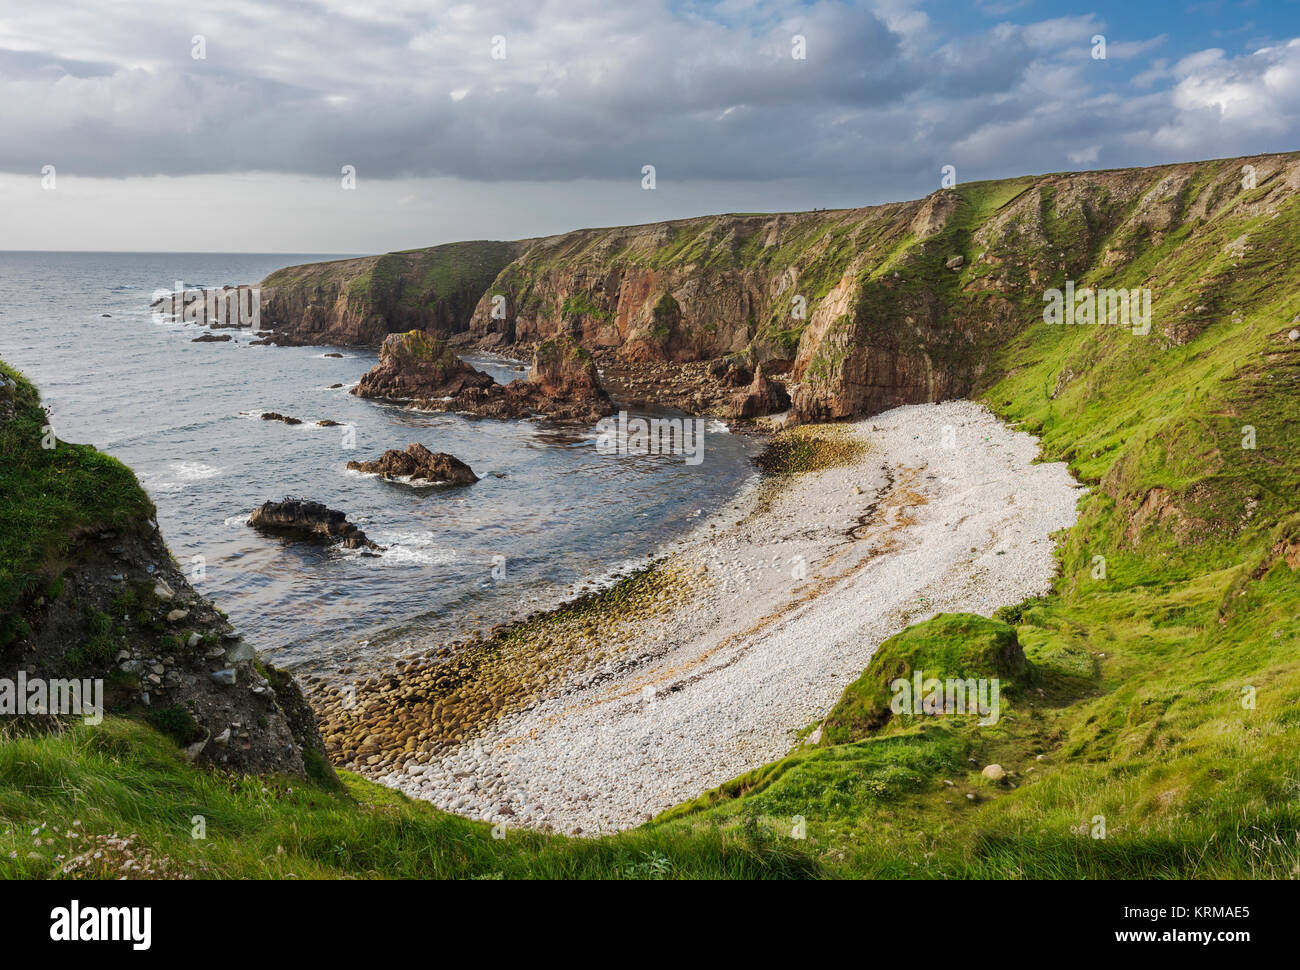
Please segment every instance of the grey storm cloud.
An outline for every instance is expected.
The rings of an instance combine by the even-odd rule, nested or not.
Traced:
[[[664,178],[699,179],[843,178],[864,170],[897,175],[958,160],[977,167],[1015,160],[1017,169],[1060,169],[1070,157],[1102,165],[1154,161],[1152,150],[1177,158],[1251,150],[1292,147],[1300,127],[1300,46],[1292,43],[1237,57],[1209,50],[1163,67],[1138,90],[1103,76],[1089,56],[1090,37],[1107,26],[1088,15],[995,26],[959,37],[942,37],[924,14],[902,0],[869,4],[839,3],[610,4],[583,0],[433,4],[400,0],[372,9],[344,2],[218,2],[192,12],[152,0],[125,5],[73,0],[56,12],[33,5],[0,24],[0,171],[31,172],[48,163],[75,174],[111,177],[265,172],[334,176],[348,163],[366,178],[445,176],[478,181],[624,178],[653,163]],[[1138,38],[1114,49],[1116,59],[1159,53],[1161,38]],[[806,37],[806,59],[791,57],[794,36]],[[194,37],[202,36],[206,57],[194,59]],[[495,37],[504,38],[504,58],[492,57]]]

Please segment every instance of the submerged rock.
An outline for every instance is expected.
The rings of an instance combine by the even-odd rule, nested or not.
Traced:
[[[279,421],[289,425],[298,425],[302,424],[302,420],[275,412],[266,412],[261,415],[261,420],[268,421]]]
[[[287,499],[281,502],[267,502],[253,512],[247,524],[262,531],[301,539],[340,543],[347,548],[379,550],[383,548],[367,538],[364,532],[347,520],[345,513],[331,509],[318,502],[295,499]]]
[[[231,335],[224,334],[205,333],[195,338],[190,342],[227,342],[233,339]]]
[[[350,461],[346,464],[349,469],[371,474],[377,474],[389,479],[396,478],[460,484],[471,484],[480,480],[468,465],[449,454],[432,452],[422,444],[415,443],[408,446],[405,451],[393,450],[386,451],[377,461]]]

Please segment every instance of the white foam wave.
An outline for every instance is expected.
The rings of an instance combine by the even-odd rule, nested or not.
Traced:
[[[213,478],[221,475],[222,469],[211,466],[203,462],[194,461],[174,463],[169,466],[174,475],[180,480],[186,482],[199,481]]]
[[[391,566],[436,565],[454,563],[461,559],[458,550],[446,547],[435,533],[428,531],[374,531],[368,536],[380,545],[386,547],[384,554],[374,561],[378,564]]]

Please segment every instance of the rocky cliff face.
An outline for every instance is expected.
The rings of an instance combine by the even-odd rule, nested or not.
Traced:
[[[172,737],[191,759],[241,771],[332,777],[313,715],[292,677],[264,663],[172,559],[153,516],[153,507],[128,469],[91,448],[57,441],[54,448],[42,447],[42,426],[47,420],[34,389],[10,370],[0,387],[0,520],[10,525],[0,528],[0,681],[0,696],[19,682],[47,684],[50,696],[25,705],[29,719],[48,727],[52,714],[70,714],[53,702],[54,682],[79,684],[81,708],[71,715],[89,720],[108,714],[140,718]],[[0,704],[4,714],[15,714],[12,704]]]
[[[378,346],[388,334],[417,329],[445,338],[468,330],[469,318],[480,297],[504,267],[526,247],[527,242],[497,242],[480,241],[449,244],[425,249],[285,268],[266,278],[261,284],[261,326],[274,332],[273,343],[296,345]]]
[[[1127,170],[1059,174],[959,185],[914,202],[850,210],[774,215],[723,215],[650,225],[574,232],[520,243],[494,278],[481,289],[459,340],[499,349],[524,347],[557,335],[570,335],[585,348],[628,362],[683,364],[719,359],[785,381],[795,420],[827,420],[966,395],[981,386],[1008,337],[1028,326],[1042,325],[1044,291],[1058,286],[1150,288],[1158,339],[1182,344],[1208,325],[1215,287],[1202,279],[1195,302],[1182,307],[1177,247],[1213,235],[1231,219],[1262,217],[1293,201],[1300,181],[1300,156],[1295,153]],[[386,304],[369,298],[353,306],[369,323],[354,330],[361,337],[396,328]]]
[[[253,646],[243,641],[223,615],[195,590],[172,560],[157,529],[151,523],[136,531],[105,530],[79,539],[57,584],[58,596],[43,596],[25,606],[30,633],[3,652],[3,677],[95,679],[103,682],[105,713],[139,717],[173,737],[190,759],[248,772],[303,775],[330,771],[314,720],[293,677],[259,660]]]

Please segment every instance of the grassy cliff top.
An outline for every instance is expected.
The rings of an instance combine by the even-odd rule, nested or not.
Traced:
[[[56,581],[65,558],[80,536],[107,529],[124,530],[140,528],[154,513],[152,502],[126,466],[89,446],[70,444],[57,439],[36,390],[21,374],[0,361],[0,649],[24,631],[20,607],[25,597],[39,594],[45,584]]]
[[[522,251],[527,242],[467,241],[372,256],[287,267],[273,272],[260,283],[262,287],[282,294],[300,291],[325,293],[342,289],[353,304],[404,304],[412,307],[455,296],[472,306],[505,266]]]

